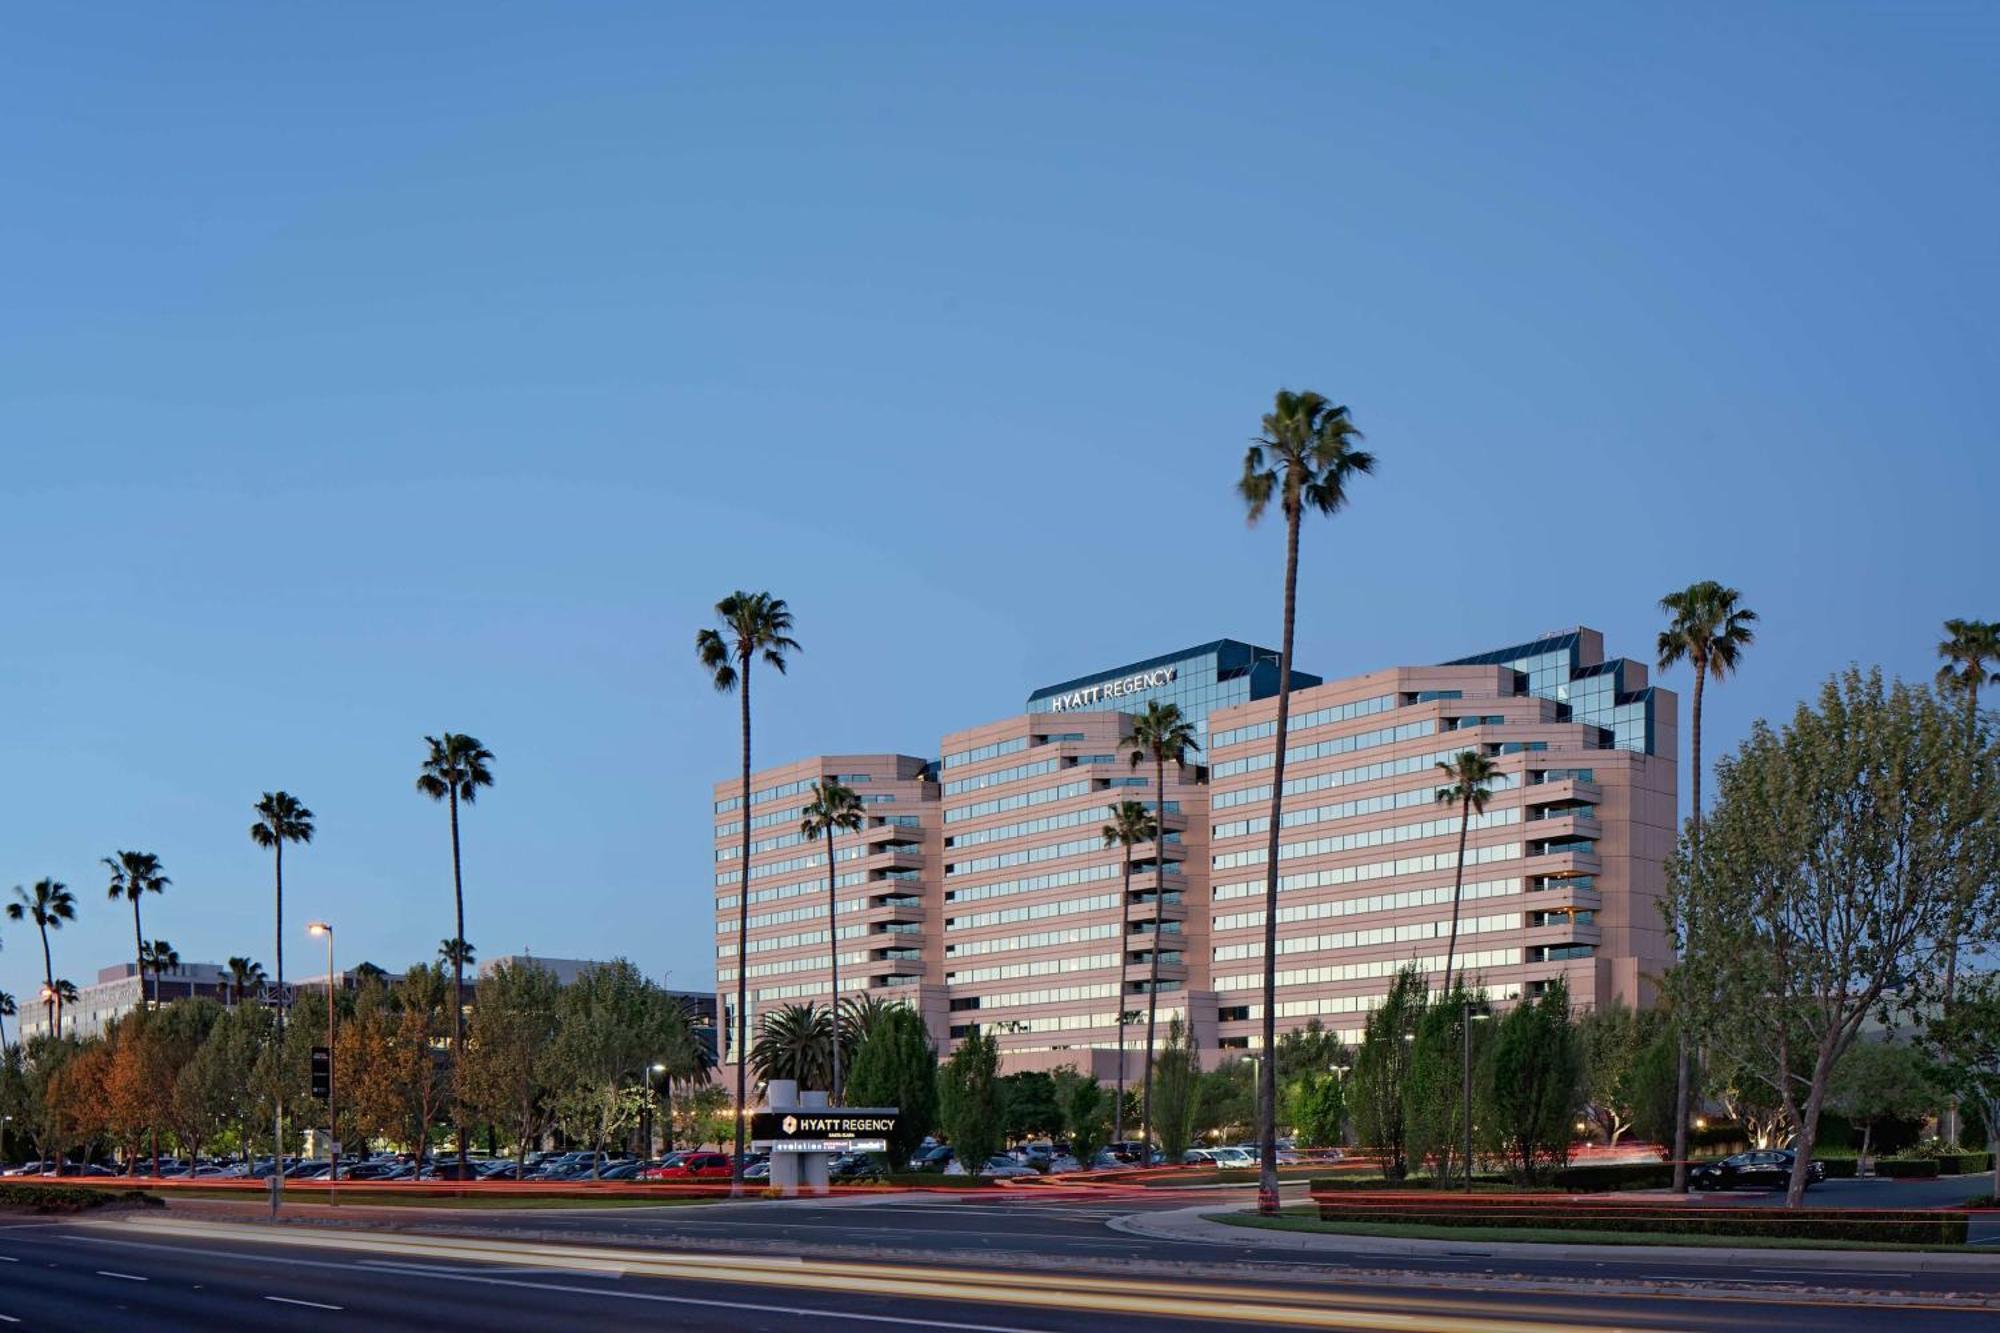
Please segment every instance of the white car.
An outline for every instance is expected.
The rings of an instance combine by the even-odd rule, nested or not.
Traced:
[[[1256,1159],[1238,1147],[1217,1147],[1202,1149],[1191,1149],[1183,1154],[1182,1165],[1203,1165],[1221,1168],[1251,1168],[1257,1165]]]

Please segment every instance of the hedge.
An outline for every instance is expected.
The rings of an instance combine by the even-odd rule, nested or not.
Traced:
[[[1820,1161],[1826,1178],[1830,1179],[1855,1177],[1857,1173],[1858,1159],[1851,1157],[1817,1157],[1814,1159]]]
[[[1668,1188],[1673,1184],[1673,1164],[1665,1162],[1618,1163],[1577,1165],[1554,1172],[1551,1182],[1559,1189],[1574,1192],[1592,1192]]]
[[[1940,1175],[1940,1162],[1936,1159],[1898,1158],[1882,1158],[1873,1163],[1876,1176],[1888,1178],[1933,1178]]]
[[[1964,1175],[1981,1174],[1991,1169],[1991,1155],[1983,1152],[1945,1154],[1934,1158],[1938,1166],[1938,1175]]]
[[[1457,1201],[1316,1199],[1322,1221],[1410,1224],[1450,1227],[1508,1227],[1742,1237],[1777,1237],[1795,1240],[1851,1240],[1884,1243],[1964,1245],[1969,1217],[1964,1211],[1799,1209],[1637,1203],[1578,1207],[1538,1197],[1482,1202],[1462,1196]]]
[[[24,1209],[40,1213],[73,1212],[117,1202],[157,1205],[159,1200],[138,1190],[115,1190],[64,1185],[12,1183],[0,1182],[0,1208]]]

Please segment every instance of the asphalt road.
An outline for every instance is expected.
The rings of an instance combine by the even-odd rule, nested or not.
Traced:
[[[796,1330],[929,1328],[997,1333],[1291,1327],[1499,1332],[1526,1329],[1749,1329],[1989,1328],[1993,1313],[1919,1308],[1891,1310],[1802,1298],[1771,1303],[1670,1296],[1591,1296],[1414,1288],[1383,1283],[1292,1284],[1249,1275],[1230,1281],[1159,1277],[1064,1278],[1000,1257],[983,1266],[896,1266],[880,1263],[799,1264],[794,1260],[642,1255],[494,1241],[452,1242],[366,1232],[282,1231],[245,1239],[245,1229],[151,1218],[144,1225],[49,1223],[0,1226],[0,1326],[72,1330],[421,1328],[431,1330],[591,1328]]]

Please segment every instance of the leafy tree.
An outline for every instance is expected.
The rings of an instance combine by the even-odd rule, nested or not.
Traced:
[[[501,1128],[516,1146],[516,1168],[524,1166],[527,1151],[548,1129],[561,1072],[555,1057],[560,1027],[560,985],[551,970],[533,963],[501,963],[477,982],[468,1046],[459,1073],[461,1097],[470,1113]]]
[[[1492,1023],[1467,1016],[1482,1014],[1487,1007],[1484,992],[1470,992],[1461,976],[1455,989],[1436,997],[1424,1008],[1415,1025],[1405,1076],[1403,1113],[1410,1159],[1424,1162],[1439,1181],[1447,1180],[1458,1170],[1470,1175],[1471,1163],[1462,1160],[1465,1132],[1464,1041],[1471,1039],[1473,1066],[1481,1064]]]
[[[1691,774],[1692,796],[1688,835],[1695,859],[1699,860],[1703,821],[1702,778],[1703,701],[1706,682],[1711,675],[1718,681],[1735,672],[1741,652],[1753,643],[1757,613],[1741,605],[1741,592],[1708,579],[1662,597],[1660,608],[1669,618],[1668,626],[1660,632],[1657,643],[1658,664],[1662,672],[1685,660],[1695,669],[1691,714]],[[1674,1134],[1674,1190],[1687,1193],[1687,1134],[1692,1092],[1692,1064],[1687,1032],[1683,1032],[1679,1049]],[[1697,936],[1694,919],[1689,918],[1685,935],[1688,949],[1694,947]]]
[[[1346,1110],[1343,1079],[1337,1071],[1317,1072],[1303,1071],[1288,1083],[1290,1118],[1295,1134],[1304,1146],[1324,1148],[1337,1147],[1342,1143]]]
[[[801,1089],[826,1089],[830,1084],[834,1029],[829,1011],[811,1002],[784,1005],[766,1012],[760,1017],[758,1037],[750,1052],[750,1065],[761,1083],[787,1079],[796,1081]]]
[[[967,1175],[980,1174],[987,1159],[999,1150],[1001,1135],[1000,1109],[997,1088],[998,1044],[995,1035],[976,1033],[964,1039],[939,1074],[939,1109],[944,1131]]]
[[[1280,390],[1263,422],[1263,433],[1248,447],[1238,488],[1253,526],[1275,499],[1286,522],[1283,612],[1267,846],[1262,999],[1263,1027],[1261,1050],[1276,1048],[1279,852],[1289,720],[1301,523],[1309,511],[1332,517],[1346,506],[1351,481],[1374,471],[1375,456],[1355,447],[1361,436],[1345,406],[1334,405],[1317,393]],[[1259,1212],[1274,1213],[1279,1209],[1275,1129],[1276,1083],[1274,1062],[1263,1061],[1260,1070],[1260,1149]]]
[[[1606,1145],[1616,1145],[1632,1128],[1638,1115],[1636,1071],[1642,1054],[1660,1029],[1655,1010],[1637,1011],[1613,999],[1582,1015],[1575,1024],[1584,1062],[1583,1109],[1586,1118],[1595,1125]],[[1662,1122],[1670,1123],[1671,1108]]]
[[[5,1034],[5,1018],[16,1017],[18,1010],[15,997],[9,992],[0,991],[0,1054],[9,1049]]]
[[[1409,1078],[1410,1048],[1428,1004],[1428,991],[1421,972],[1413,965],[1399,970],[1381,1004],[1369,1016],[1350,1077],[1349,1104],[1358,1143],[1382,1156],[1384,1172],[1390,1179],[1400,1179],[1408,1172],[1409,1136],[1405,1112],[1405,1089]]]
[[[133,914],[135,954],[142,987],[147,968],[141,918],[141,899],[146,892],[162,893],[172,882],[164,873],[158,856],[152,853],[119,850],[102,861],[110,870],[108,897],[113,901],[124,899],[131,903]],[[156,975],[153,1003],[158,1004],[160,1000]]]
[[[1681,1070],[1679,1037],[1676,1031],[1665,1023],[1655,1021],[1651,1038],[1639,1047],[1625,1081],[1629,1098],[1631,1131],[1646,1142],[1665,1143],[1672,1139]],[[1700,1095],[1700,1085],[1696,1085],[1690,1095]]]
[[[840,831],[859,832],[864,824],[864,805],[855,791],[830,778],[812,784],[812,799],[803,807],[800,833],[808,842],[825,841],[827,870],[831,1039],[829,1052],[831,1101],[835,1106],[841,1104],[842,1086],[841,991],[839,981],[839,930],[837,892],[838,884],[836,838]]]
[[[460,835],[460,805],[475,805],[478,790],[494,785],[491,767],[495,755],[473,736],[446,731],[435,737],[425,736],[427,751],[415,783],[416,790],[434,801],[448,804],[452,855],[455,913],[455,933],[442,942],[441,957],[451,965],[453,974],[452,1051],[454,1066],[462,1065],[465,1056],[464,997],[464,967],[472,961],[472,948],[466,940]],[[456,1133],[460,1171],[464,1172],[468,1155],[462,1115]]]
[[[999,1079],[1004,1135],[1009,1141],[1018,1142],[1038,1137],[1053,1137],[1061,1131],[1063,1121],[1057,1098],[1056,1081],[1048,1071],[1030,1070],[1007,1075]]]
[[[1126,987],[1123,978],[1123,967],[1130,941],[1131,886],[1134,848],[1159,836],[1159,823],[1141,801],[1125,800],[1110,807],[1110,821],[1101,827],[1101,838],[1106,847],[1119,847],[1122,852],[1122,887],[1121,896],[1119,1004],[1117,1046],[1117,1096],[1114,1113],[1114,1135],[1122,1140],[1124,1136],[1123,1112],[1126,1069],[1126,1014],[1123,1008]],[[1150,1063],[1145,1077],[1150,1078]],[[1139,752],[1135,750],[1133,756],[1136,761]],[[1149,1031],[1149,1062],[1151,1035]]]
[[[1152,1092],[1156,1119],[1155,1125],[1164,1162],[1178,1163],[1190,1145],[1196,1126],[1198,1091],[1202,1076],[1198,1054],[1182,1017],[1176,1014],[1169,1022],[1166,1042],[1155,1062]]]
[[[1166,809],[1164,769],[1170,759],[1179,771],[1185,766],[1187,755],[1200,749],[1195,728],[1175,704],[1153,701],[1134,719],[1128,760],[1135,769],[1147,757],[1153,762],[1155,888],[1151,908],[1153,920],[1148,956],[1150,961],[1147,989],[1147,1022],[1142,1086],[1150,1096],[1157,1025],[1160,956],[1168,933],[1179,926],[1166,920]],[[1142,1139],[1150,1146],[1154,1140],[1150,1103],[1142,1106]],[[1124,1023],[1121,997],[1119,1019],[1121,1046]],[[1129,938],[1121,938],[1121,952],[1129,946]]]
[[[32,918],[40,934],[45,966],[44,1002],[49,1035],[59,1038],[61,1034],[57,1006],[58,1001],[57,980],[54,975],[48,936],[50,930],[60,929],[64,921],[75,920],[75,898],[63,883],[46,878],[35,883],[32,893],[17,885],[14,890],[16,901],[6,905],[7,918],[16,921]]]
[[[897,1005],[884,1012],[870,1027],[847,1079],[850,1105],[898,1108],[897,1128],[889,1137],[889,1158],[893,1169],[901,1169],[925,1138],[939,1127],[939,1072],[937,1056],[921,1016],[908,1006]]]
[[[1881,1040],[1858,1040],[1836,1064],[1827,1100],[1827,1107],[1863,1130],[1859,1154],[1867,1158],[1876,1128],[1882,1121],[1922,1116],[1939,1092],[1937,1073],[1922,1051],[1910,1045]]]
[[[888,1012],[909,1007],[901,1000],[886,1000],[877,994],[844,997],[841,1003],[839,1027],[843,1066],[850,1070],[860,1049],[877,1024]]]
[[[1196,1094],[1196,1129],[1214,1136],[1237,1140],[1255,1132],[1258,1112],[1258,1062],[1238,1058],[1228,1059],[1201,1075]]]
[[[656,1071],[666,1100],[664,1120],[667,1152],[673,1150],[675,1087],[696,1092],[710,1085],[715,1061],[707,1045],[696,1030],[692,1016],[682,1002],[669,994],[664,1013],[663,1043],[651,1068]]]
[[[1682,992],[1713,1003],[1709,1035],[1779,1094],[1787,1123],[1797,1128],[1797,1158],[1787,1203],[1797,1205],[1834,1070],[1868,1017],[1892,999],[1914,1009],[1936,998],[1947,932],[1967,876],[1986,886],[2000,883],[2000,790],[1989,778],[1999,756],[1989,747],[1972,762],[1960,762],[1961,733],[1952,711],[1930,692],[1852,670],[1824,686],[1816,707],[1803,704],[1781,733],[1761,723],[1720,771],[1721,799],[1700,848],[1671,867],[1671,909],[1706,937],[1679,970]]]
[[[2000,1201],[2000,973],[1989,972],[1964,981],[1951,1008],[1922,1017],[1925,1045],[1940,1058],[1942,1075],[1962,1098],[1979,1113],[1994,1166],[1993,1198]]]
[[[1064,1131],[1071,1145],[1072,1154],[1082,1166],[1089,1167],[1108,1140],[1113,1102],[1095,1078],[1070,1067],[1057,1070],[1053,1077],[1057,1104],[1060,1110]]]
[[[1951,618],[1944,623],[1947,637],[1938,644],[1937,652],[1942,661],[1935,677],[1940,693],[1948,697],[1961,697],[1964,702],[1964,757],[1969,761],[1981,751],[1981,716],[1978,697],[1982,687],[2000,683],[2000,623]],[[1960,947],[1966,915],[1974,910],[1982,885],[1972,877],[1965,878],[1948,926],[1942,1001],[1947,1009],[1955,1002]],[[1959,1138],[1959,1100],[1955,1094],[1943,1120],[1945,1137],[1955,1144]]]
[[[1278,1040],[1276,1056],[1279,1080],[1283,1082],[1307,1073],[1319,1074],[1347,1066],[1350,1060],[1348,1049],[1337,1034],[1325,1028],[1317,1017],[1309,1020],[1303,1027],[1286,1032]]]
[[[672,999],[661,988],[644,978],[629,961],[619,959],[586,970],[561,996],[556,1056],[564,1075],[568,1120],[590,1136],[597,1152],[636,1118],[638,1106],[629,1091],[641,1082],[654,1057],[672,1041]]]
[[[749,869],[751,856],[752,664],[759,658],[782,675],[787,671],[787,654],[800,651],[800,645],[790,635],[794,622],[786,602],[765,592],[751,593],[737,590],[715,605],[720,628],[703,628],[696,633],[696,655],[718,693],[738,693],[741,741],[740,816],[741,837],[738,864],[738,928],[734,960],[737,984],[733,1031],[726,1031],[725,1041],[736,1070],[736,1104],[739,1110],[748,1106],[747,1079],[750,1016],[747,986],[748,972]],[[732,1159],[732,1196],[742,1193],[745,1121],[739,1114]],[[829,944],[837,951],[837,938]]]
[[[1530,1185],[1538,1182],[1544,1169],[1567,1166],[1577,1108],[1582,1104],[1585,1068],[1581,1041],[1571,1020],[1566,983],[1559,977],[1551,980],[1539,997],[1523,1000],[1497,1022],[1490,1049],[1482,1065],[1485,1113],[1517,1180]]]

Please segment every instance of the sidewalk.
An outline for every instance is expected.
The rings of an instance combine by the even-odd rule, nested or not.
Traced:
[[[2000,1254],[1889,1251],[1540,1243],[1424,1239],[1269,1230],[1206,1220],[1224,1209],[1211,1204],[1173,1210],[1127,1214],[1110,1220],[1111,1228],[1128,1234],[1171,1241],[1255,1247],[1305,1258],[1311,1255],[1389,1257],[1484,1256],[1594,1262],[1651,1260],[1768,1263],[1775,1258],[1823,1260],[1831,1267],[1878,1270],[1884,1272],[1974,1272],[1987,1275],[2000,1274]]]

